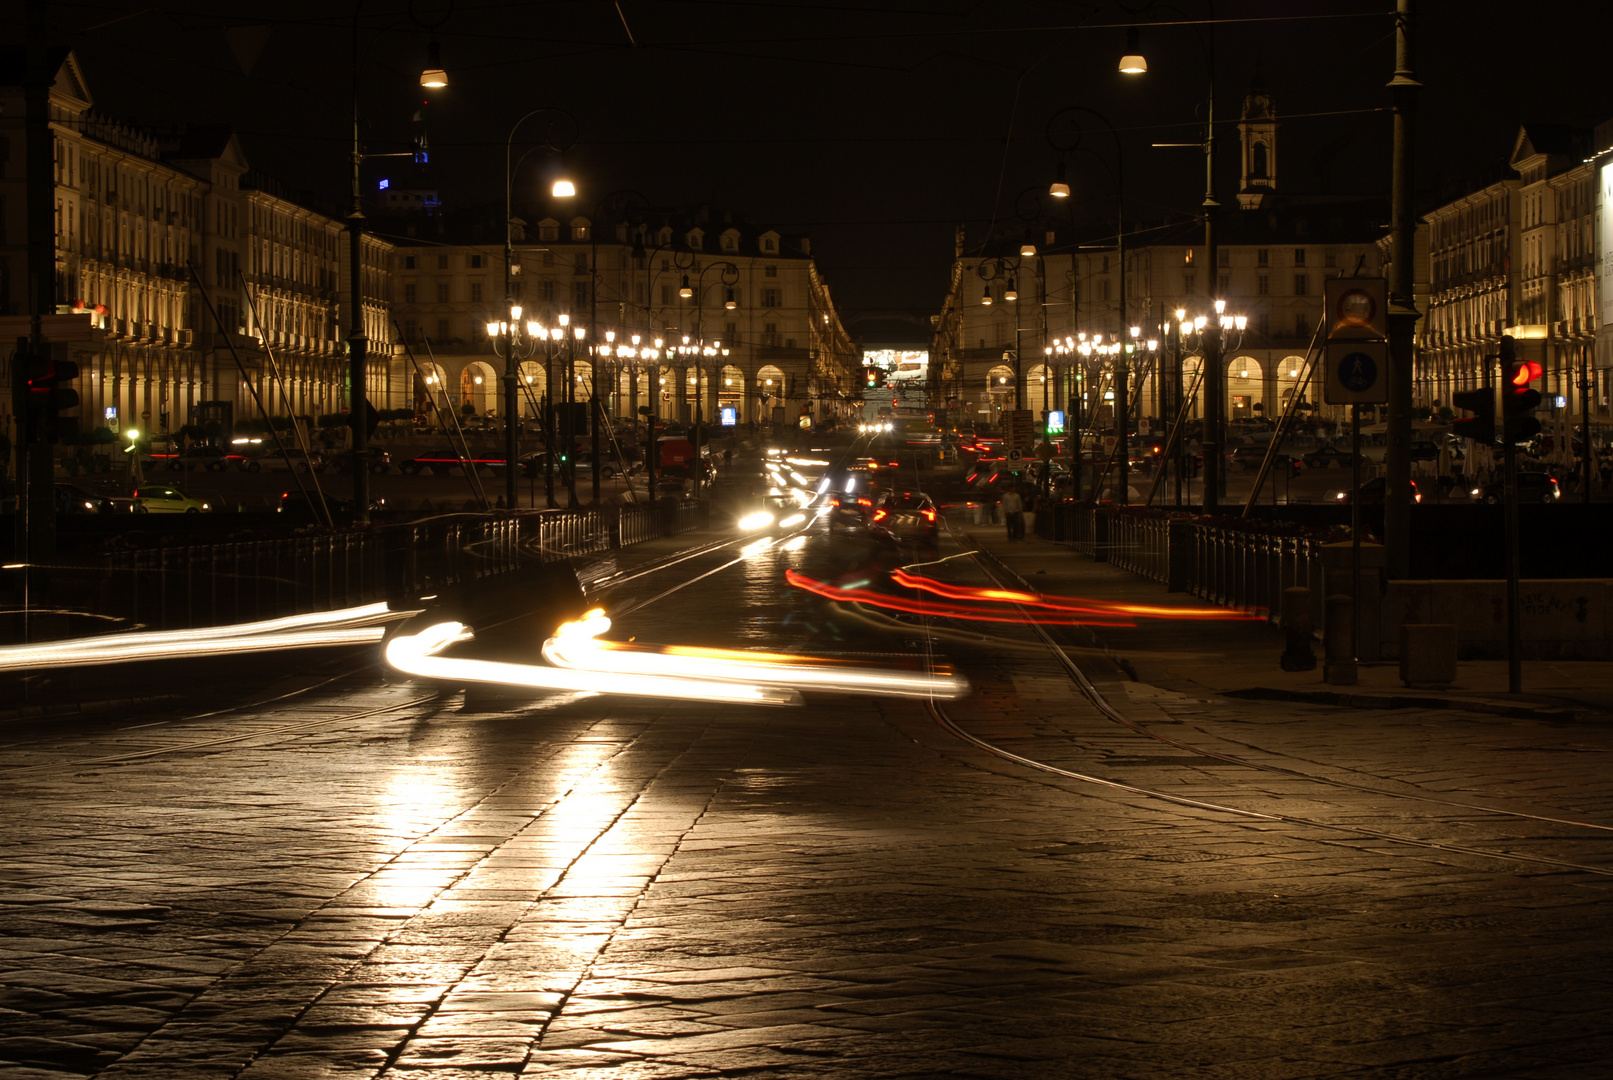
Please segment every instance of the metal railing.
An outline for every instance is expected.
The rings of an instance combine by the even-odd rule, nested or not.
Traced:
[[[707,520],[707,506],[693,500],[668,500],[653,506],[618,509],[534,511],[508,515],[450,515],[355,532],[120,551],[59,561],[50,569],[48,587],[55,605],[117,618],[125,624],[157,629],[176,629],[261,620],[383,601],[407,603],[420,595],[492,575],[508,573],[525,564],[557,561],[688,531]]]
[[[1269,534],[1197,522],[1189,517],[1067,502],[1044,510],[1038,516],[1038,533],[1091,558],[1166,585],[1168,591],[1185,592],[1216,605],[1262,614],[1273,623],[1280,617],[1282,590],[1292,587],[1309,588],[1314,626],[1323,626],[1325,583],[1321,542],[1310,538]]]

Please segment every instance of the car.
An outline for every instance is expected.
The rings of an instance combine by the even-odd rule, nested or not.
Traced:
[[[323,521],[323,515],[318,514],[307,494],[301,491],[287,491],[282,494],[275,507],[276,512],[298,520]],[[325,495],[323,499],[333,518],[351,517],[355,504],[354,500]],[[385,498],[373,497],[368,501],[372,512],[386,509]]]
[[[58,482],[53,486],[57,514],[85,514],[112,513],[115,508],[111,500],[91,492],[75,484]]]
[[[399,468],[405,475],[415,475],[426,472],[442,475],[458,472],[465,465],[498,469],[504,468],[506,463],[504,458],[473,452],[469,458],[452,448],[437,448],[416,455],[400,463]]]
[[[1409,449],[1409,460],[1414,462],[1419,461],[1434,461],[1438,459],[1439,453],[1439,447],[1437,443],[1431,440],[1412,440]]]
[[[1558,480],[1546,473],[1527,471],[1521,471],[1517,473],[1518,499],[1520,503],[1533,502],[1554,503],[1560,500],[1561,494]],[[1500,503],[1504,498],[1504,479],[1497,479],[1473,488],[1470,493],[1474,501],[1490,504]]]
[[[1229,464],[1233,467],[1255,472],[1260,468],[1267,454],[1267,445],[1245,445],[1235,448],[1229,459]],[[1303,461],[1289,454],[1278,452],[1273,459],[1274,471],[1279,472],[1285,469],[1291,473],[1299,471],[1303,466]]]
[[[183,471],[189,468],[204,467],[210,471],[224,471],[229,465],[240,465],[244,460],[242,455],[217,446],[203,444],[191,447],[181,452],[154,452],[146,463],[148,468],[155,468],[159,464],[165,464],[168,471]]]
[[[828,515],[830,532],[836,532],[843,529],[857,531],[866,529],[875,511],[873,496],[866,492],[859,493],[854,490],[842,490],[829,493],[828,501],[829,511]]]
[[[326,467],[322,458],[316,453],[309,454],[297,447],[289,447],[282,451],[273,449],[247,460],[243,468],[249,472],[268,471],[324,472]]]
[[[1382,505],[1385,500],[1386,478],[1376,477],[1363,483],[1359,489],[1361,505]],[[1336,503],[1347,505],[1351,502],[1349,490],[1335,492],[1334,499]],[[1415,481],[1411,479],[1411,502],[1420,504],[1422,497]]]
[[[940,524],[937,508],[928,495],[916,492],[889,493],[882,501],[869,520],[869,529],[877,535],[899,543],[909,541],[938,544]]]
[[[198,513],[212,510],[208,502],[192,498],[176,488],[166,485],[146,484],[137,487],[132,496],[134,513]]]
[[[546,451],[538,451],[523,456],[520,460],[523,476],[541,476],[544,462],[549,459]],[[576,453],[574,460],[576,474],[580,477],[592,477],[594,462],[592,451],[581,450]],[[611,480],[621,473],[621,463],[612,456],[602,451],[601,455],[605,460],[600,469],[601,480]],[[561,475],[563,462],[559,462],[554,469],[557,476]],[[637,471],[637,464],[629,464],[629,471]]]
[[[1329,445],[1325,445],[1303,456],[1304,467],[1310,469],[1351,467],[1352,455],[1349,449]],[[1366,462],[1363,455],[1362,461]]]
[[[387,472],[391,463],[391,457],[387,450],[370,447],[368,451],[369,459],[369,472],[382,475]],[[343,450],[330,457],[327,462],[327,466],[334,466],[339,472],[350,473],[353,467],[353,450]]]

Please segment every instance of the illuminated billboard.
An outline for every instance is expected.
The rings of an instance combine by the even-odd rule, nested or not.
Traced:
[[[876,367],[885,371],[887,380],[894,382],[923,381],[927,378],[928,350],[872,349],[864,351],[862,361],[864,367]]]

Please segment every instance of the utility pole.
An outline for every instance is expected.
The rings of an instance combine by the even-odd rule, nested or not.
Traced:
[[[1218,514],[1222,483],[1222,442],[1224,435],[1225,369],[1222,357],[1222,333],[1217,304],[1219,261],[1215,224],[1219,206],[1214,193],[1214,102],[1215,82],[1214,59],[1214,21],[1206,27],[1209,82],[1204,148],[1206,183],[1203,207],[1205,234],[1207,321],[1202,338],[1203,376],[1201,380],[1204,407],[1201,445],[1204,464],[1202,510],[1205,514]]]
[[[367,374],[367,339],[364,321],[362,252],[365,217],[362,210],[361,167],[363,159],[360,128],[359,86],[360,82],[358,9],[355,7],[352,42],[352,78],[353,142],[351,162],[351,209],[346,222],[349,235],[349,286],[351,307],[348,331],[350,422],[353,453],[354,509],[357,521],[363,525],[369,523],[369,472]]]
[[[29,325],[28,354],[34,364],[46,360],[48,347],[43,339],[42,317],[55,314],[56,302],[54,196],[55,187],[53,135],[50,128],[49,95],[55,76],[48,41],[49,0],[29,0],[26,16],[25,102],[27,283]],[[29,444],[34,435],[25,419],[29,415],[27,378],[14,371],[13,409],[18,490],[18,532],[17,561],[24,564],[25,592],[30,560],[55,554],[55,506],[53,480],[53,447],[47,443],[35,451]],[[27,370],[28,361],[19,348],[12,365]]]
[[[1391,198],[1391,265],[1388,320],[1389,344],[1386,468],[1384,518],[1386,572],[1389,579],[1403,579],[1410,574],[1410,453],[1414,336],[1419,314],[1415,306],[1415,220],[1413,206],[1414,120],[1417,92],[1421,87],[1413,75],[1413,0],[1396,0],[1396,69],[1390,84],[1393,108],[1393,152]]]

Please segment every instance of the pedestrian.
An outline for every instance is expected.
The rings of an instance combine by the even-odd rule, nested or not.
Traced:
[[[1606,494],[1613,491],[1613,459],[1605,455],[1601,459],[1599,470],[1602,492]]]
[[[1023,540],[1025,535],[1024,510],[1024,502],[1017,486],[1009,486],[1002,496],[1001,504],[1007,528],[1007,540],[1012,541]]]
[[[985,524],[996,524],[998,520],[997,514],[1000,495],[998,487],[994,484],[988,484],[983,493],[983,501],[982,506]]]

